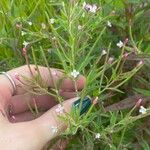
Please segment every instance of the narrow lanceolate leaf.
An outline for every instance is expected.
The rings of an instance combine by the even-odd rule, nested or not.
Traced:
[[[142,89],[134,88],[135,90],[136,91],[141,94],[145,96],[150,97],[150,90],[146,90]]]

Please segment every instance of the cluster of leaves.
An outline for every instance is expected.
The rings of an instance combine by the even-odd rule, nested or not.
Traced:
[[[144,53],[148,54],[150,52],[149,47],[149,34],[150,25],[148,21],[150,3],[145,0],[90,0],[85,2],[91,4],[95,4],[98,8],[95,14],[83,8],[84,1],[72,0],[56,0],[34,0],[30,1],[20,0],[0,0],[0,15],[1,19],[0,26],[0,70],[4,69],[9,69],[24,64],[26,60],[22,54],[23,43],[28,42],[26,49],[30,63],[34,63],[62,69],[67,77],[73,70],[77,70],[86,77],[87,81],[84,89],[78,93],[82,98],[88,95],[99,98],[97,107],[93,105],[86,115],[80,116],[77,114],[71,114],[61,119],[68,122],[70,125],[68,129],[63,135],[65,138],[69,138],[70,143],[67,149],[131,149],[136,148],[137,144],[141,148],[146,148],[148,145],[144,137],[137,137],[137,132],[140,132],[137,127],[142,123],[138,120],[149,115],[149,109],[146,115],[137,115],[135,109],[129,110],[119,111],[118,107],[115,107],[115,112],[108,110],[106,112],[106,106],[120,101],[128,96],[133,95],[137,91],[149,97],[149,91],[139,89],[144,82],[149,89],[148,67],[146,73],[140,77],[141,73],[139,71],[143,65],[136,65],[143,59],[148,66],[149,62],[148,58],[144,56]],[[32,86],[40,85],[36,77],[35,81],[30,81]],[[121,40],[124,44],[121,49],[115,45]],[[95,138],[95,133],[100,133],[101,138],[97,140]],[[59,93],[59,87],[57,87],[58,91],[54,91],[57,98],[60,98]],[[41,92],[45,91],[44,87],[38,86]],[[126,101],[129,102],[123,104],[132,107],[135,105],[127,104],[131,101]],[[102,53],[105,48],[107,55]],[[109,20],[111,27],[107,25]],[[110,57],[115,60],[110,61]],[[49,90],[45,92],[49,95]],[[134,97],[132,100],[136,104]],[[141,83],[136,81],[140,79]],[[128,54],[127,57],[123,54]],[[148,136],[149,134],[147,129]]]

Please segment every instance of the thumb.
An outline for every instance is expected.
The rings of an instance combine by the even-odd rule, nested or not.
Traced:
[[[36,126],[39,130],[38,131],[39,135],[41,136],[40,139],[43,139],[43,144],[47,143],[50,140],[54,138],[60,134],[66,128],[67,124],[66,124],[57,116],[64,115],[66,114],[64,113],[69,113],[71,110],[72,106],[79,107],[80,103],[81,103],[81,99],[79,97],[75,97],[77,98],[74,98],[64,101],[62,105],[59,104],[55,106],[43,115],[35,120],[34,121],[34,122]],[[92,103],[91,104],[91,99],[88,97],[87,97],[82,100],[82,105],[81,109],[82,113],[86,112],[90,107]]]

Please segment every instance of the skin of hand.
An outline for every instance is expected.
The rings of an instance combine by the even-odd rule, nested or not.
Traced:
[[[28,92],[24,89],[24,85],[19,82],[15,77],[15,73],[20,73],[18,74],[30,78],[32,78],[31,74],[27,66],[23,66],[18,68],[17,68],[7,72],[12,78],[15,82],[17,86],[17,90],[14,96],[12,96],[13,92],[13,88],[11,83],[5,75],[0,75],[0,148],[4,150],[40,150],[51,140],[57,136],[65,129],[66,125],[58,118],[58,114],[56,113],[56,109],[58,106],[54,97],[46,95],[34,96]],[[74,85],[72,79],[67,78],[62,81],[60,93],[65,100],[63,104],[65,112],[70,112],[73,102],[79,99],[75,94]],[[63,75],[62,71],[52,68],[51,70],[52,74],[51,78],[48,70],[46,67],[39,66],[39,68],[42,78],[47,84],[48,87],[54,87],[53,82],[57,82]],[[41,109],[44,112],[36,118],[33,115],[29,109],[28,104],[34,106],[36,102],[37,107]],[[78,90],[82,90],[85,84],[86,80],[82,75],[79,75],[76,82]],[[31,65],[31,70],[35,76],[37,72],[34,65]],[[52,129],[57,126],[58,132],[54,133]]]

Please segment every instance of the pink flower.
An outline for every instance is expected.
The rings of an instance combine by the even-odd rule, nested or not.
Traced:
[[[16,118],[14,115],[10,117],[13,119],[14,121]]]
[[[22,50],[22,54],[25,55],[27,54],[27,49],[24,47]]]
[[[56,113],[61,114],[64,112],[64,107],[60,104],[59,103],[58,108],[55,109]]]
[[[128,42],[129,40],[127,37],[124,42],[125,46]]]
[[[96,13],[97,9],[97,6],[94,4],[91,9],[90,12],[95,13]]]
[[[91,5],[85,2],[83,4],[83,9],[84,9],[92,13],[97,13],[95,12],[99,9],[98,8],[95,4]]]
[[[16,24],[16,28],[18,29],[22,28],[22,24]]]
[[[53,70],[52,75],[57,76],[57,72],[55,70],[54,72]]]
[[[128,57],[130,53],[126,53],[128,52],[124,53],[123,57],[126,58]]]
[[[108,60],[109,65],[110,64],[114,61],[114,57],[110,57]]]
[[[144,64],[144,61],[142,60],[138,62],[137,67],[138,67]]]
[[[140,106],[143,100],[143,99],[140,98],[137,102],[135,106],[138,107]]]
[[[98,97],[97,97],[93,100],[93,103],[95,106],[98,102]]]

